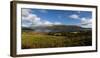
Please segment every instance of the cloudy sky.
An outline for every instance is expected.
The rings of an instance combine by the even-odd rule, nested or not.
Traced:
[[[92,12],[90,11],[81,11],[67,10],[56,10],[42,9],[28,9],[22,8],[22,26],[27,27],[41,26],[56,25],[76,25],[86,28],[91,28],[92,26],[91,27],[92,23]]]

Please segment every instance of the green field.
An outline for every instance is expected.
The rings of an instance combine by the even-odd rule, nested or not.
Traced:
[[[41,33],[37,32],[31,32],[27,31],[29,32],[22,32],[22,49],[38,48],[45,48],[60,47],[66,47],[81,46],[88,46],[92,45],[92,39],[91,34],[88,33],[90,32],[86,33],[88,32],[80,33],[82,32],[78,33],[65,33],[63,34],[65,35],[61,35],[64,33],[51,33],[52,34],[43,33],[39,32]]]

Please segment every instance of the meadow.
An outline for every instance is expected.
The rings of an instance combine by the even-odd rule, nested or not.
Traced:
[[[92,33],[90,31],[86,32],[72,32],[74,33],[68,32],[61,32],[63,33],[59,32],[54,32],[56,33],[52,32],[47,33],[45,32],[39,32],[27,31],[29,32],[23,31],[22,34],[22,49],[29,49],[33,48],[31,49],[36,48],[47,48],[62,47],[71,47],[75,46],[73,47],[78,46],[91,46],[92,44]]]

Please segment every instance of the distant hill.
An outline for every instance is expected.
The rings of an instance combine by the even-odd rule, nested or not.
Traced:
[[[40,26],[33,28],[27,28],[23,27],[25,28],[22,27],[22,30],[32,30],[38,32],[73,32],[86,31],[91,30],[91,28],[83,28],[79,26],[73,25],[54,25],[52,26]]]
[[[29,27],[22,27],[22,31],[33,31],[33,29]]]

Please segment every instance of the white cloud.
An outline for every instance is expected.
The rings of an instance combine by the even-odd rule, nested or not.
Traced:
[[[54,25],[61,25],[63,23],[58,22],[54,22]]]
[[[31,9],[22,9],[22,15],[23,17],[27,17],[32,11]]]
[[[29,9],[22,9],[22,26],[27,27],[31,25],[32,25],[32,21],[36,26],[36,22],[37,24],[40,23],[40,19],[41,18],[37,17],[37,15],[30,13],[33,11]],[[30,21],[30,23],[26,23],[28,22],[24,23],[26,21]]]
[[[92,19],[83,17],[84,18],[80,18],[79,15],[75,14],[71,14],[73,15],[68,16],[73,19],[78,19],[80,21],[79,26],[86,28],[92,28]],[[80,13],[80,12],[81,11],[77,12]]]
[[[38,17],[34,14],[29,14],[26,16],[22,16],[22,19],[25,20],[31,20],[36,18]]]
[[[70,18],[75,19],[79,19],[80,18],[79,15],[75,14],[73,14],[69,16]]]
[[[48,26],[55,25],[60,25],[62,23],[58,22],[52,22],[45,20],[42,19],[35,14],[29,12],[31,11],[27,9],[25,10],[26,9],[22,9],[22,26],[27,27],[31,25],[32,27],[37,26],[46,26],[50,25]],[[24,21],[31,21],[28,23],[24,23]],[[23,13],[24,12],[26,13]]]
[[[87,28],[91,28],[92,26],[92,19],[86,18],[81,18],[81,26]]]
[[[46,21],[42,21],[42,25],[44,26],[48,26],[57,25],[61,25],[63,23],[58,22],[54,22]]]
[[[51,25],[54,24],[48,21],[43,21],[43,25]]]

